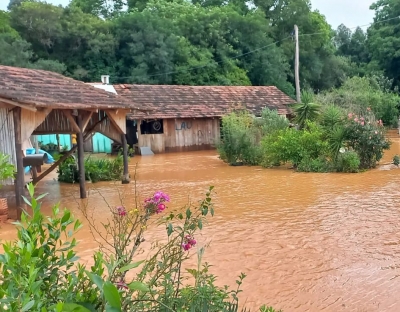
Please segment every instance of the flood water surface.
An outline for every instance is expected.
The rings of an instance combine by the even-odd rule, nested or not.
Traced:
[[[400,235],[399,231],[400,209],[400,170],[385,170],[379,169],[357,174],[323,174],[297,173],[287,169],[264,169],[257,167],[230,167],[220,161],[215,151],[179,153],[132,158],[130,164],[131,175],[138,162],[137,176],[139,192],[145,196],[157,190],[170,194],[172,202],[170,208],[176,208],[186,203],[189,195],[192,200],[200,200],[210,185],[215,186],[214,200],[216,213],[197,238],[200,246],[210,243],[203,260],[213,265],[212,272],[216,274],[221,285],[225,284],[235,287],[236,277],[243,271],[246,275],[241,296],[247,307],[255,309],[264,303],[286,311],[400,311],[400,276]],[[98,192],[112,205],[116,205],[122,196],[128,206],[132,203],[133,184],[124,186],[110,183],[88,184],[89,192],[88,209],[92,209],[97,220],[105,220],[109,215],[109,210]],[[49,203],[61,200],[62,205],[69,207],[79,217],[78,201],[73,198],[78,195],[78,185],[61,185],[54,181],[43,181],[39,189],[50,193],[43,207],[45,213],[49,211]],[[77,235],[80,241],[79,250],[83,260],[97,247],[86,225]],[[11,224],[5,224],[0,231],[0,239],[15,239],[15,230]],[[397,138],[382,163],[390,161],[394,154],[400,154],[400,142]],[[165,229],[149,229],[149,240],[163,237]]]

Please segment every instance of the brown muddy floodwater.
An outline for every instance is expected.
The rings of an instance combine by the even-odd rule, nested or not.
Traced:
[[[197,237],[200,246],[210,243],[204,259],[213,265],[212,271],[217,274],[221,285],[227,284],[234,287],[236,278],[242,271],[247,274],[241,296],[246,305],[254,310],[264,303],[288,311],[400,311],[400,276],[400,235],[399,231],[400,209],[400,170],[387,170],[383,168],[357,174],[320,174],[298,173],[285,169],[264,169],[256,167],[230,167],[220,161],[215,151],[179,153],[133,158],[130,164],[132,173],[135,163],[139,163],[138,180],[140,192],[145,196],[157,190],[163,190],[171,195],[171,208],[178,207],[185,203],[188,195],[194,200],[200,199],[210,185],[215,185],[216,215],[203,230],[201,236]],[[96,192],[100,192],[112,205],[119,203],[117,188],[122,189],[128,207],[133,186],[108,183],[97,183],[89,186],[89,205],[98,220],[105,220],[109,214],[108,208]],[[48,213],[50,204],[61,199],[62,205],[71,208],[77,217],[82,216],[73,197],[78,195],[78,185],[59,185],[54,179],[41,183],[39,192],[50,192],[42,209]],[[96,247],[86,225],[78,234],[80,254],[84,262]],[[15,230],[11,224],[5,224],[0,230],[0,239],[15,239]],[[389,162],[394,154],[400,154],[400,140],[394,138],[392,148],[381,163]],[[164,237],[164,229],[149,229],[148,240]]]

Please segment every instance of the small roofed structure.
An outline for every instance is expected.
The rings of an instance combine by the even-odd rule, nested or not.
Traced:
[[[31,135],[42,134],[77,134],[78,144],[69,151],[58,161],[39,176],[33,177],[33,184],[38,182],[78,149],[78,164],[80,175],[80,198],[86,198],[83,146],[84,141],[91,137],[92,133],[99,132],[123,145],[124,169],[123,183],[129,183],[128,163],[126,137],[126,113],[136,113],[136,108],[132,103],[117,95],[56,73],[47,71],[5,66],[0,66],[0,152],[10,155],[12,163],[16,165],[17,170],[15,188],[17,211],[17,217],[19,219],[23,203],[22,198],[25,188],[22,145]]]
[[[296,101],[274,86],[192,86],[170,85],[114,85],[117,94],[129,99],[139,107],[147,107],[149,111],[138,111],[128,114],[128,119],[134,121],[128,124],[127,133],[129,145],[135,144],[139,147],[150,147],[153,152],[159,153],[171,151],[199,150],[213,148],[220,138],[220,118],[235,109],[246,109],[254,115],[259,116],[264,108],[274,109],[282,116],[289,117],[291,110],[289,106]]]

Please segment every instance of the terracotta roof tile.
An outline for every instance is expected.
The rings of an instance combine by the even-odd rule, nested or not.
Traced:
[[[219,117],[229,112],[233,107],[244,106],[255,115],[259,115],[262,109],[266,107],[277,110],[281,114],[286,114],[291,113],[288,105],[296,102],[277,88],[273,86],[198,86],[164,85],[123,85],[114,85],[116,92],[124,97],[129,99],[138,107],[146,107],[152,111],[146,112],[138,112],[128,115],[129,119],[142,118],[189,118],[212,117]]]
[[[38,107],[67,108],[85,109],[86,108],[98,108],[102,109],[113,108],[135,108],[133,103],[119,96],[92,86],[83,82],[72,79],[56,73],[47,71],[5,66],[0,66],[0,98],[16,101],[21,103]]]

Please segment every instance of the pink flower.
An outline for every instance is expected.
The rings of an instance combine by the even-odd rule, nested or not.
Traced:
[[[348,116],[349,119],[351,119],[353,115],[352,113],[349,113]]]
[[[192,236],[188,235],[184,237],[184,242],[182,244],[182,248],[185,250],[183,251],[187,251],[191,248],[196,245],[196,241]]]
[[[157,191],[152,197],[148,198],[146,198],[144,202],[145,204],[144,206],[148,213],[153,214],[153,213],[157,213],[157,214],[165,210],[166,208],[166,204],[165,206],[164,202],[169,202],[170,200],[169,196],[161,191]]]
[[[363,120],[360,124],[363,126],[365,126],[363,125],[365,124]]]
[[[165,204],[161,203],[157,205],[157,209],[156,212],[157,214],[163,211],[163,209],[164,211],[166,207]]]
[[[117,208],[116,206],[117,212],[117,214],[120,216],[126,216],[127,214],[126,209],[122,206],[118,206]]]
[[[357,117],[353,119],[355,120],[353,121],[358,122],[358,118]]]

